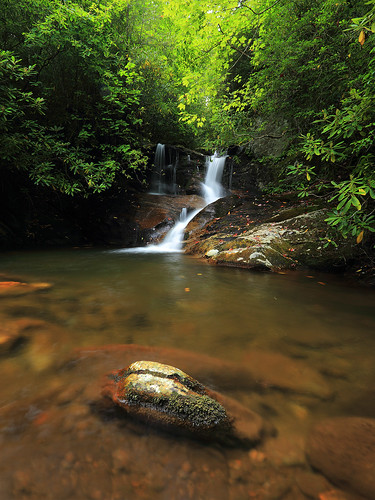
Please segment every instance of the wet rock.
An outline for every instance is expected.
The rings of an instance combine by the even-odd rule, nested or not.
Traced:
[[[8,353],[15,349],[21,347],[27,363],[34,371],[42,371],[49,368],[61,358],[61,352],[66,352],[69,348],[67,341],[69,334],[66,330],[54,324],[42,320],[26,317],[14,320],[4,319],[0,327],[0,354]],[[56,343],[61,343],[58,348]]]
[[[175,427],[187,429],[191,431],[209,431],[217,427],[229,427],[229,421],[224,408],[219,403],[208,396],[204,386],[180,370],[171,366],[149,361],[139,361],[116,373],[112,374],[115,384],[115,389],[112,395],[113,401],[126,410],[128,414],[155,424],[167,427]]]
[[[204,200],[200,196],[194,195],[184,195],[180,196],[164,195],[153,195],[148,193],[140,195],[138,202],[138,207],[135,214],[135,219],[138,229],[138,239],[139,244],[158,241],[173,225],[179,219],[182,209],[194,210],[204,206]]]
[[[257,416],[237,402],[208,389],[200,383],[182,371],[172,366],[150,361],[138,361],[125,368],[109,375],[110,383],[106,385],[103,393],[112,399],[114,403],[120,406],[131,416],[144,421],[150,424],[174,430],[182,430],[205,437],[214,437],[226,440],[254,441],[259,438],[262,427],[261,418]],[[226,404],[231,413],[226,412]]]
[[[354,256],[355,248],[348,240],[337,240],[338,246],[326,245],[322,241],[327,231],[327,225],[324,219],[327,217],[327,211],[316,207],[300,206],[292,210],[273,210],[273,215],[269,215],[271,206],[267,200],[254,200],[252,205],[258,205],[258,213],[244,214],[240,206],[236,206],[233,214],[230,210],[224,215],[218,216],[216,222],[207,224],[197,232],[191,231],[185,249],[186,253],[206,258],[211,263],[269,271],[275,271],[293,269],[300,267],[309,267],[322,270],[345,267],[348,260]],[[298,214],[291,217],[294,212]]]
[[[371,419],[356,417],[337,417],[322,421],[313,428],[307,442],[306,453],[311,465],[322,472],[326,477],[341,488],[356,492],[368,499],[375,499],[375,419]]]

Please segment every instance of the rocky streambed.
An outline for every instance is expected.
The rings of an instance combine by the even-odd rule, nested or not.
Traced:
[[[237,500],[241,498],[300,500],[316,499],[361,500],[375,498],[375,419],[355,417],[326,418],[314,423],[307,408],[316,406],[319,401],[335,400],[334,389],[319,372],[305,363],[272,351],[256,350],[249,352],[241,364],[175,348],[151,347],[132,344],[81,348],[59,360],[55,359],[53,373],[42,369],[38,396],[22,397],[0,409],[0,432],[2,446],[0,495],[2,499],[128,498]],[[37,344],[40,329],[52,341],[56,333],[48,324],[25,319],[7,326],[14,336],[28,337],[31,348]],[[283,410],[269,394],[276,390],[282,399],[287,393],[294,412],[295,429],[274,424],[276,415]],[[10,345],[4,344],[3,355],[15,355]],[[44,355],[48,357],[48,349],[45,342]]]
[[[322,286],[320,276],[313,280],[303,274],[303,283],[290,291],[293,279],[273,273],[250,273],[205,265],[181,255],[149,259],[135,255],[73,251],[68,254],[44,253],[26,256],[10,254],[5,267],[18,269],[17,273],[4,272],[0,286],[0,375],[3,382],[0,391],[0,499],[49,499],[202,499],[359,500],[374,498],[374,342],[371,335],[375,323],[370,290],[334,287],[333,279]],[[25,266],[38,276],[34,281],[19,273]],[[51,266],[62,268],[51,281]]]

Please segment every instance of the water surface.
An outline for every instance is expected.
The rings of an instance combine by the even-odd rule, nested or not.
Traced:
[[[244,470],[239,480],[233,480],[232,466],[238,459],[243,464],[257,456],[235,450],[224,450],[183,439],[127,427],[117,439],[114,433],[119,424],[105,424],[88,406],[68,392],[71,387],[79,387],[78,374],[60,370],[61,363],[76,347],[124,344],[178,348],[238,363],[247,363],[254,351],[278,353],[319,373],[333,392],[329,399],[266,386],[263,391],[241,391],[233,384],[228,394],[260,414],[276,429],[278,439],[260,444],[257,449],[272,467],[275,478],[288,476],[290,467],[309,468],[304,459],[303,442],[310,425],[324,416],[353,415],[375,417],[374,391],[375,383],[375,291],[351,286],[338,276],[306,273],[269,274],[209,266],[180,254],[130,254],[118,252],[76,249],[38,252],[10,252],[2,255],[0,272],[3,280],[52,283],[52,288],[43,292],[0,298],[2,324],[9,329],[25,318],[42,321],[40,330],[34,328],[14,351],[0,357],[0,404],[4,413],[1,442],[4,457],[0,465],[0,474],[8,479],[0,489],[1,498],[177,498],[234,498],[256,488]],[[178,470],[168,472],[164,465],[171,462],[179,463]],[[88,374],[82,370],[81,384],[89,384]],[[104,375],[94,364],[90,374]],[[37,464],[32,470],[25,466],[30,460]],[[50,484],[51,474],[56,474],[53,491]],[[19,423],[23,418],[36,428]],[[115,447],[122,438],[127,445]],[[93,437],[100,436],[100,445]]]

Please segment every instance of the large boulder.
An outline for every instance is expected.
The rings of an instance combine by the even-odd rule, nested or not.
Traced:
[[[319,470],[329,479],[341,487],[358,493],[369,499],[375,499],[375,419],[356,417],[338,417],[324,420],[314,427],[310,434],[307,444],[307,456],[312,466]]]
[[[189,236],[185,249],[186,253],[206,258],[209,262],[224,265],[274,271],[293,269],[301,267],[309,267],[321,270],[329,270],[346,266],[349,260],[353,257],[355,247],[347,240],[340,240],[337,245],[332,245],[326,240],[327,226],[325,220],[327,216],[327,210],[301,205],[285,210],[275,209],[270,217],[270,204],[265,200],[254,200],[253,204],[259,207],[257,215],[245,214],[247,210],[240,206],[233,207],[235,212],[229,210],[225,215],[217,217],[215,221],[195,230],[193,226],[188,226]]]

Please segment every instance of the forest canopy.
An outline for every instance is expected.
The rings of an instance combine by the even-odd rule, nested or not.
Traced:
[[[144,151],[150,143],[165,142],[210,150],[236,144],[247,148],[273,124],[280,134],[288,137],[288,147],[281,157],[270,160],[275,170],[274,191],[295,188],[301,196],[327,196],[335,206],[328,221],[334,227],[361,240],[365,231],[374,231],[375,179],[374,175],[375,1],[317,0],[224,0],[220,3],[204,0],[2,0],[0,12],[0,162],[4,177],[22,172],[36,184],[71,195],[105,191],[120,178],[131,178],[141,173],[148,161]]]

